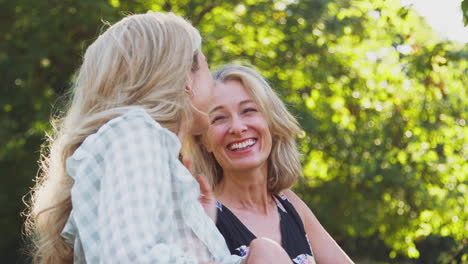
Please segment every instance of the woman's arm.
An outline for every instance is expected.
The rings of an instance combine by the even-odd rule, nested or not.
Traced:
[[[272,240],[267,238],[254,238],[249,245],[249,252],[246,258],[242,260],[241,264],[272,264],[270,263],[279,264],[290,264],[291,260],[286,252],[279,244]],[[202,264],[221,264],[219,263],[209,262],[199,263]]]
[[[323,227],[310,209],[292,190],[285,190],[284,193],[297,211],[300,216],[311,244],[316,261],[320,264],[335,264],[339,263],[341,264],[354,263],[334,240]]]

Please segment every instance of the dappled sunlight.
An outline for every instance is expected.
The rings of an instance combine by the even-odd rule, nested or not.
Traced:
[[[203,38],[203,50],[212,69],[231,62],[253,65],[264,75],[299,121],[303,132],[298,139],[304,176],[294,188],[314,212],[329,232],[358,263],[409,263],[460,263],[468,261],[467,247],[468,213],[466,198],[468,194],[468,73],[467,46],[460,42],[447,41],[432,26],[430,19],[419,16],[430,6],[423,0],[364,0],[342,1],[322,0],[164,1],[70,1],[51,3],[47,1],[2,1],[2,28],[0,57],[1,87],[0,111],[1,121],[0,171],[6,182],[0,192],[0,202],[9,215],[3,219],[0,259],[5,255],[12,263],[19,256],[11,254],[20,246],[20,212],[24,207],[21,199],[33,184],[32,180],[36,174],[39,147],[50,128],[49,118],[64,111],[74,73],[81,60],[82,53],[103,28],[101,20],[113,22],[119,20],[123,13],[138,13],[151,9],[157,11],[172,11],[187,18],[198,28]]]

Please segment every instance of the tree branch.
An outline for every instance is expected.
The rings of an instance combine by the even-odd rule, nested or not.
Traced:
[[[200,23],[204,16],[208,13],[214,8],[216,7],[216,2],[215,0],[211,0],[208,6],[199,13],[192,21],[192,25],[195,27]]]
[[[172,3],[171,5],[170,0],[166,0],[163,6],[162,7],[163,10],[167,12],[170,12],[172,9]]]

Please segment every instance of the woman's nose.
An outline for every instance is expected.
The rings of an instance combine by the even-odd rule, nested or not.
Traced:
[[[231,119],[231,125],[229,131],[231,133],[240,135],[246,131],[247,131],[247,127],[246,125],[241,118],[235,117]]]

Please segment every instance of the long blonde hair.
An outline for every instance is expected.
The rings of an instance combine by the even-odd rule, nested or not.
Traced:
[[[291,187],[302,173],[298,150],[295,142],[296,138],[301,132],[296,119],[290,114],[284,104],[267,82],[257,71],[250,67],[235,65],[226,65],[214,72],[213,76],[216,81],[224,83],[231,80],[239,81],[247,91],[251,95],[268,122],[270,131],[272,135],[272,149],[268,161],[267,189],[270,193],[275,194],[287,188]],[[222,181],[223,173],[222,168],[212,153],[208,152],[203,143],[203,135],[201,136],[192,136],[186,140],[183,151],[184,155],[192,159],[193,168],[195,172],[205,175],[210,182],[213,188]]]
[[[77,74],[73,87],[73,98],[66,114],[53,121],[54,131],[42,148],[40,163],[40,171],[36,185],[32,192],[26,224],[26,231],[33,241],[34,263],[73,263],[73,250],[60,235],[72,209],[70,193],[73,181],[66,171],[65,160],[77,149],[87,136],[96,132],[103,124],[127,111],[134,106],[141,106],[157,121],[163,126],[173,131],[178,131],[182,119],[191,119],[191,107],[190,100],[184,91],[190,72],[198,70],[197,57],[201,47],[201,39],[197,30],[189,23],[182,18],[170,13],[166,14],[154,12],[143,14],[131,15],[111,26],[92,43],[85,52],[83,63]]]

